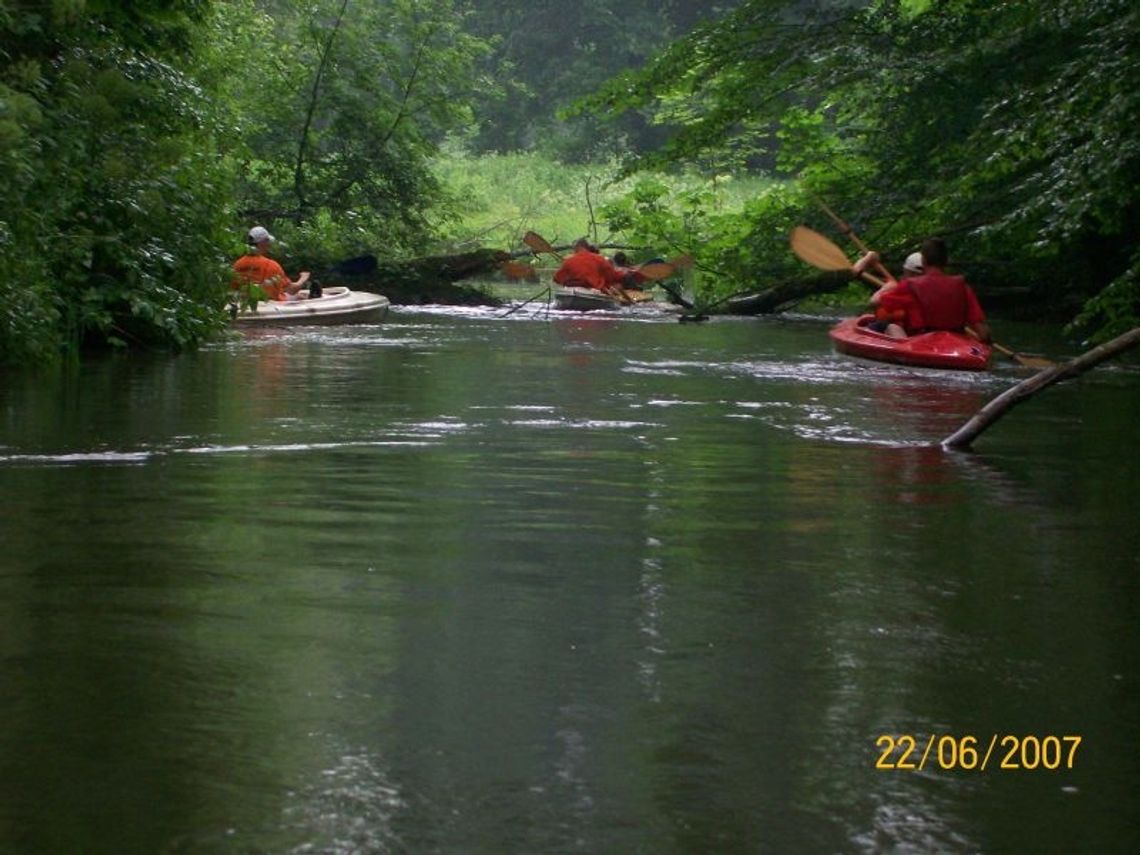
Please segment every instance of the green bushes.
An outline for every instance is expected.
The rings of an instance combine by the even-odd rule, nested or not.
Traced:
[[[143,27],[144,11],[126,23],[112,9],[103,20],[82,17],[80,6],[46,23],[28,14],[0,18],[7,65],[0,86],[0,229],[0,360],[51,359],[87,346],[135,344],[179,346],[197,342],[223,324],[218,299],[222,256],[218,248],[227,216],[226,173],[213,153],[210,101],[176,65],[177,55],[160,56],[152,46],[184,38],[191,19],[168,9]]]

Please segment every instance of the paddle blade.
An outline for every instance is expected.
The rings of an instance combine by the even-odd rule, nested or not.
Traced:
[[[648,280],[655,281],[669,278],[675,274],[676,270],[673,264],[662,262],[655,262],[646,264],[638,268],[638,272]]]
[[[501,269],[505,276],[510,279],[515,281],[525,279],[529,281],[537,281],[538,277],[537,272],[531,265],[525,263],[511,260],[506,262],[501,265]]]
[[[829,271],[851,271],[852,264],[842,249],[824,236],[804,226],[796,226],[791,233],[790,244],[792,250],[801,260],[819,269]]]
[[[695,262],[692,256],[687,254],[683,254],[670,259],[668,263],[674,267],[680,269],[685,269],[692,268]]]
[[[996,342],[991,342],[993,348],[1007,357],[1023,366],[1039,370],[1055,367],[1057,363],[1045,358],[1026,356],[1010,349]]]
[[[623,289],[622,292],[623,299],[627,302],[632,303],[645,302],[653,300],[652,294],[638,289]]]
[[[555,253],[553,246],[542,237],[533,231],[527,231],[523,237],[523,242],[536,253]]]

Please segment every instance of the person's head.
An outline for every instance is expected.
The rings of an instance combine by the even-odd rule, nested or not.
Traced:
[[[613,257],[613,261],[615,265],[623,267],[628,266],[628,259],[626,255],[623,251],[617,251]]]
[[[919,252],[912,252],[905,260],[903,266],[904,273],[911,274],[921,274],[923,271],[923,255]]]
[[[924,269],[931,266],[941,268],[947,264],[948,260],[948,252],[945,243],[941,238],[935,237],[931,237],[924,241],[921,248]]]
[[[247,235],[247,242],[251,248],[262,251],[268,250],[269,245],[276,239],[263,227],[259,225],[251,228]]]
[[[584,237],[583,237],[576,240],[573,245],[574,251],[592,251],[591,243]]]

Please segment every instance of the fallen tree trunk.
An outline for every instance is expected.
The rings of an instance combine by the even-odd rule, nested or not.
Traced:
[[[462,284],[462,280],[475,277],[488,278],[499,275],[503,264],[511,258],[508,253],[490,248],[463,253],[398,260],[381,260],[369,254],[330,265],[311,264],[314,269],[326,269],[327,273],[317,277],[330,284],[343,283],[357,290],[381,293],[394,304],[414,304],[437,303],[455,305],[501,305],[502,301],[478,287]]]
[[[1017,384],[989,402],[958,430],[942,441],[942,447],[948,449],[967,449],[979,435],[1016,405],[1050,385],[1078,375],[1140,343],[1140,326],[1104,344],[1100,345],[1070,361],[1042,371],[1030,378]]]
[[[799,279],[780,283],[761,291],[728,299],[725,305],[726,311],[732,314],[743,315],[771,314],[790,304],[812,296],[841,290],[852,280],[850,274],[845,271],[824,273],[808,279]]]

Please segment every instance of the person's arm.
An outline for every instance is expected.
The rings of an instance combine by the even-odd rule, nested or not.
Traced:
[[[307,271],[301,272],[296,280],[289,280],[286,276],[282,276],[283,284],[282,289],[284,293],[290,296],[298,294],[304,285],[308,282],[311,274]]]
[[[869,251],[852,265],[852,271],[861,278],[869,266],[877,266],[884,270],[886,281],[870,298],[871,306],[877,306],[885,295],[897,288],[899,283],[880,263],[880,255],[874,251]]]
[[[972,331],[979,340],[988,344],[992,342],[992,334],[983,311],[972,287],[967,284],[965,287],[966,291],[967,313],[967,329]]]
[[[872,294],[869,300],[871,306],[877,306],[881,304],[885,298],[889,298],[889,296],[898,290],[899,283],[895,280],[891,279]]]

